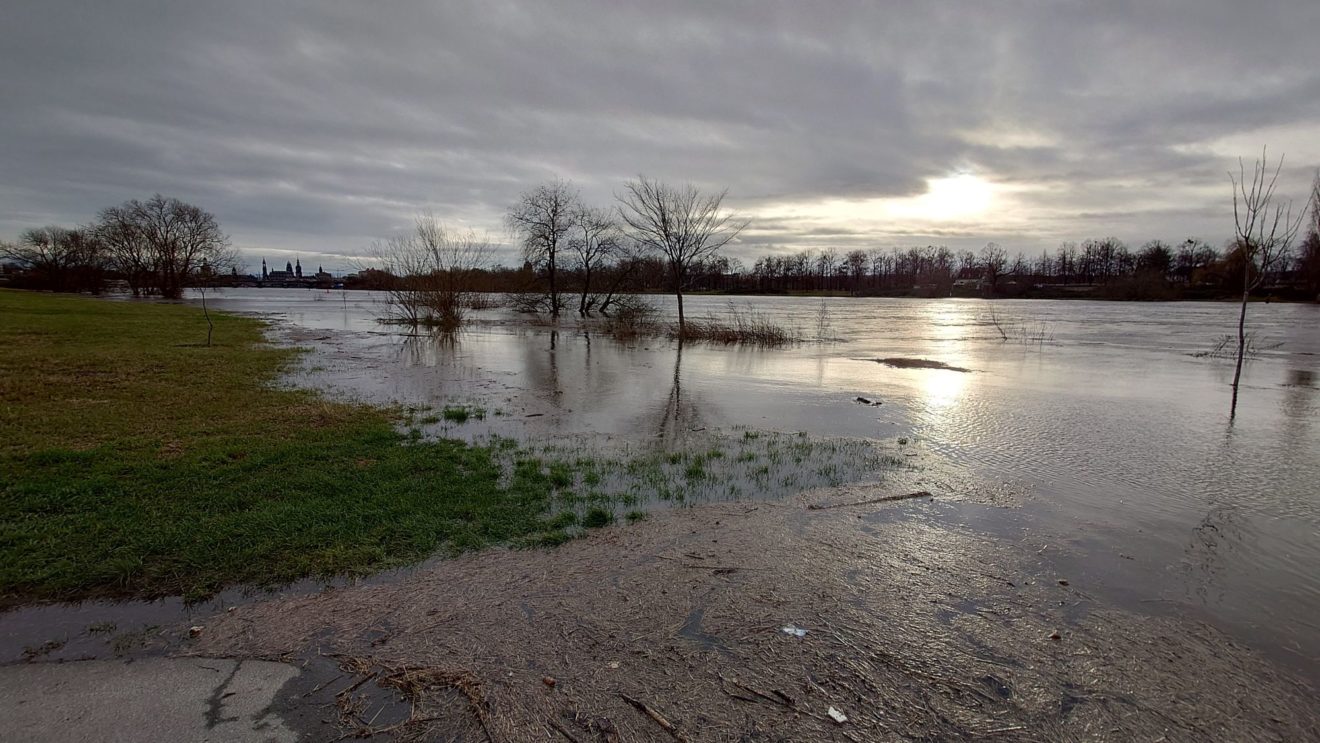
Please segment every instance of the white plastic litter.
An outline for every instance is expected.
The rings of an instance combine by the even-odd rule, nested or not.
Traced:
[[[781,631],[787,634],[800,638],[806,636],[809,631],[791,624],[781,628]]]
[[[844,713],[831,706],[828,710],[828,714],[836,723],[841,724],[846,723],[848,719]]]

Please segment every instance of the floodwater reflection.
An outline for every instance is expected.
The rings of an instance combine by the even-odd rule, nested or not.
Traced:
[[[323,340],[291,339],[312,348],[296,382],[371,401],[412,405],[477,404],[497,414],[446,429],[444,434],[476,440],[494,433],[530,443],[577,436],[671,447],[696,430],[733,427],[878,441],[908,437],[929,453],[976,478],[1013,484],[1033,494],[1024,511],[1043,540],[1075,545],[1096,582],[1120,575],[1150,596],[1198,602],[1227,623],[1276,631],[1320,657],[1320,634],[1311,618],[1320,615],[1320,388],[1320,307],[1272,304],[1253,311],[1253,330],[1270,349],[1246,365],[1237,419],[1228,427],[1229,363],[1192,355],[1210,348],[1234,324],[1233,307],[1216,303],[1161,303],[847,299],[826,300],[837,341],[758,349],[674,343],[657,338],[620,342],[573,325],[541,327],[501,311],[477,313],[466,331],[448,340],[422,335],[405,340],[372,323],[373,300],[365,296],[319,302],[296,290],[231,292],[211,301],[221,309],[275,313],[291,328]],[[821,299],[756,298],[756,310],[789,326],[810,327]],[[992,310],[1001,325],[1045,329],[1049,342],[1006,341],[987,317]],[[875,363],[874,358],[925,358],[973,370],[901,369]],[[727,299],[693,297],[693,314],[719,313]],[[859,405],[858,396],[882,403]]]
[[[679,342],[675,347],[673,353],[673,372],[669,392],[662,404],[658,406],[658,412],[652,412],[648,417],[656,421],[654,428],[656,438],[663,442],[670,443],[683,439],[689,431],[706,428],[702,423],[702,407],[699,400],[692,394],[684,395],[682,377],[683,344]],[[645,423],[640,428],[646,428]]]

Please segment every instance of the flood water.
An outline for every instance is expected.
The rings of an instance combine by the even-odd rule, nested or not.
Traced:
[[[361,400],[433,406],[468,404],[490,412],[484,420],[444,426],[444,435],[475,438],[494,433],[533,443],[583,435],[628,442],[667,441],[686,432],[736,427],[889,442],[907,437],[940,474],[950,500],[911,505],[938,517],[1035,545],[1074,586],[1143,611],[1190,613],[1314,676],[1320,643],[1320,305],[1253,304],[1248,319],[1259,353],[1246,365],[1237,418],[1229,418],[1232,360],[1203,356],[1236,326],[1233,304],[941,299],[737,298],[733,304],[761,312],[813,339],[775,350],[685,344],[655,338],[620,342],[567,321],[551,327],[502,310],[482,311],[457,338],[411,337],[378,322],[382,298],[368,293],[262,289],[228,291],[208,298],[212,308],[269,315],[277,321],[276,337],[312,349],[295,381]],[[1002,484],[1026,495],[1018,508],[953,508],[961,482]],[[892,368],[876,358],[927,358],[971,371]],[[726,313],[727,297],[692,297],[688,316]]]

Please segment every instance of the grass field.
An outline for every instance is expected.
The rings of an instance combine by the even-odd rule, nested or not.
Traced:
[[[413,441],[396,431],[391,411],[326,401],[315,394],[272,385],[295,352],[263,344],[260,321],[215,314],[215,345],[205,346],[206,324],[198,308],[0,290],[0,605],[90,597],[204,596],[232,583],[272,584],[305,576],[359,573],[416,561],[438,551],[456,552],[496,543],[555,543],[574,525],[573,513],[552,514],[556,487],[539,461],[521,458],[508,474],[493,450],[452,441]]]

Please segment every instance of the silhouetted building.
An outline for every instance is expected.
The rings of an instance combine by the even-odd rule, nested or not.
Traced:
[[[286,263],[285,270],[268,271],[266,260],[263,258],[260,285],[273,287],[296,288],[331,288],[337,284],[333,275],[325,271],[319,265],[316,273],[312,275],[304,275],[300,259]]]

